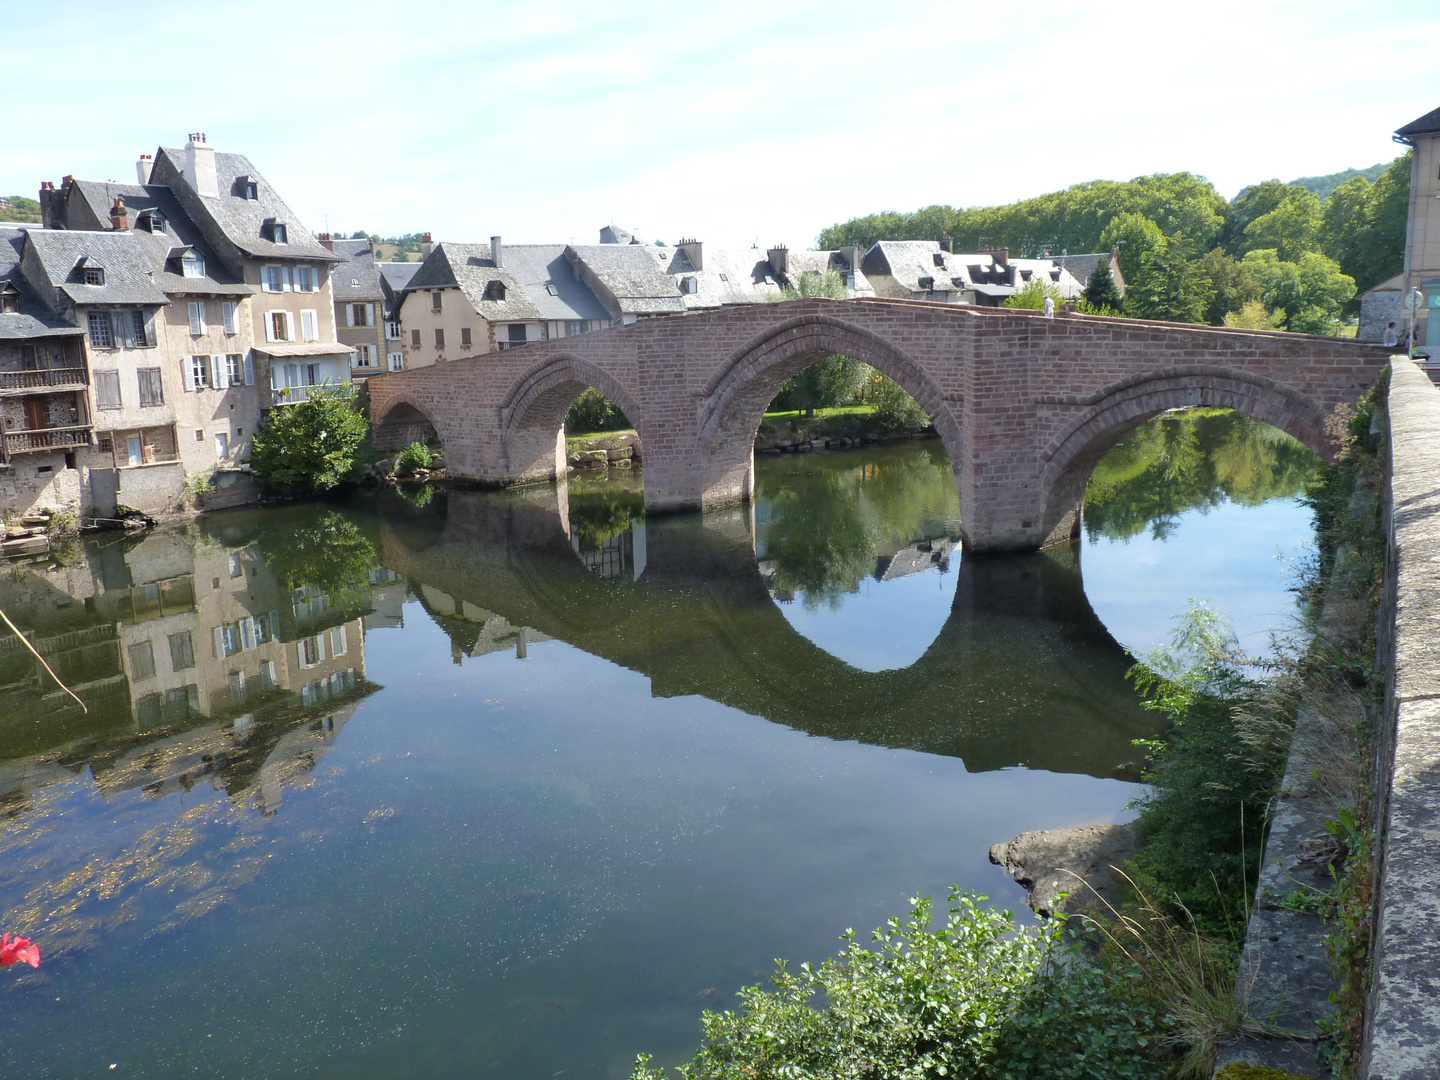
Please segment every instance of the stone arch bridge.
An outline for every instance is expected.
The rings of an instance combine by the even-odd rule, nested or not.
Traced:
[[[1286,431],[1328,459],[1335,449],[1325,420],[1339,406],[1356,401],[1389,362],[1384,351],[1343,339],[1108,318],[885,300],[799,300],[645,322],[373,378],[368,383],[377,446],[393,448],[420,424],[432,424],[446,450],[447,472],[454,478],[495,486],[553,479],[565,466],[563,416],[578,395],[592,385],[617,403],[636,426],[643,447],[645,499],[648,510],[713,509],[749,500],[754,482],[753,440],[764,410],[785,381],[827,354],[838,352],[863,360],[898,381],[930,415],[956,470],[965,545],[972,551],[1035,549],[1075,534],[1088,475],[1107,450],[1146,419],[1171,408],[1199,405],[1233,408]]]

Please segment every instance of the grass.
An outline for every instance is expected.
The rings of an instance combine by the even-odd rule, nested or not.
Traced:
[[[639,436],[634,427],[614,430],[594,432],[566,433],[567,453],[588,448],[581,445],[582,443],[600,440],[614,439],[626,436]]]
[[[856,405],[839,407],[815,409],[813,417],[806,416],[799,410],[775,411],[767,411],[764,415],[764,420],[772,422],[799,419],[815,419],[835,416],[850,415],[871,415],[876,411],[874,406],[868,405]]]

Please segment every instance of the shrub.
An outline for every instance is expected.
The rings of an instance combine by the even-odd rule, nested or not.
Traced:
[[[417,469],[430,469],[434,463],[434,456],[430,450],[424,443],[414,442],[399,452],[396,458],[396,467],[403,472],[412,472]]]
[[[622,411],[600,391],[592,387],[585,389],[567,412],[564,427],[567,434],[577,434],[628,429],[633,426]]]
[[[880,375],[869,387],[868,401],[875,409],[875,421],[883,428],[894,430],[912,430],[929,425],[930,419],[918,403],[896,381]]]
[[[1019,928],[1010,914],[977,906],[984,897],[962,896],[952,888],[949,914],[942,929],[931,929],[930,898],[915,899],[906,922],[893,918],[874,934],[874,951],[857,945],[853,931],[846,931],[840,955],[792,974],[782,962],[773,978],[774,992],[754,986],[742,990],[737,1010],[703,1014],[704,1044],[680,1074],[689,1080],[765,1080],[783,1077],[807,1078],[940,1077],[991,1078],[1158,1077],[1160,1068],[1149,1052],[1155,1015],[1136,991],[1134,974],[1122,965],[1093,962],[1067,941],[1061,920],[1039,928]],[[661,1080],[643,1056],[637,1060],[631,1080]]]
[[[354,472],[369,434],[369,421],[352,407],[352,396],[341,387],[328,384],[319,388],[313,388],[305,401],[272,409],[253,437],[250,465],[265,484],[321,491],[333,489]]]

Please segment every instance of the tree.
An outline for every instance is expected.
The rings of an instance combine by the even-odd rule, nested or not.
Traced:
[[[1060,290],[1050,282],[1033,277],[1018,291],[1005,299],[1003,307],[1015,309],[1043,310],[1044,302],[1047,297],[1059,303],[1063,301],[1064,297]]]
[[[329,383],[313,388],[305,401],[272,409],[253,437],[250,465],[266,485],[292,487],[310,491],[326,491],[337,486],[355,471],[361,449],[369,435],[370,425],[365,416],[355,410],[348,383],[339,385]]]
[[[856,400],[871,369],[854,358],[839,354],[830,354],[790,379],[777,394],[771,406],[772,410],[798,410],[811,416],[817,408],[830,408],[851,404]]]
[[[1087,280],[1083,295],[1084,301],[1096,310],[1110,309],[1118,312],[1122,305],[1122,300],[1110,268],[1110,258],[1101,256]]]
[[[1305,189],[1287,185],[1288,191],[1275,208],[1257,217],[1245,227],[1240,245],[1234,254],[1241,255],[1249,251],[1269,248],[1276,250],[1282,260],[1295,261],[1305,252],[1315,250],[1317,242],[1317,232],[1321,222],[1321,206],[1317,197]]]
[[[1208,280],[1213,291],[1205,313],[1205,322],[1211,325],[1230,325],[1227,316],[1244,308],[1248,303],[1258,301],[1261,294],[1260,286],[1243,266],[1221,248],[1215,247],[1198,261],[1201,272]]]
[[[1100,237],[1101,250],[1119,247],[1118,260],[1121,272],[1127,282],[1127,287],[1139,275],[1143,256],[1165,240],[1164,233],[1154,221],[1140,213],[1123,213],[1114,218],[1103,230]]]
[[[849,298],[849,291],[844,279],[836,270],[827,268],[823,273],[812,271],[804,272],[794,281],[781,287],[778,293],[772,293],[767,298],[769,302],[778,302],[814,298],[844,300]]]
[[[1269,312],[1260,300],[1253,299],[1245,302],[1240,309],[1227,312],[1223,318],[1223,325],[1227,327],[1260,330],[1284,330],[1286,320],[1283,312]]]
[[[631,429],[632,424],[620,408],[598,390],[588,386],[567,411],[564,426],[567,434],[574,434]]]
[[[1373,185],[1359,175],[1337,188],[1325,204],[1316,236],[1319,250],[1339,263],[1342,271],[1355,279],[1358,292],[1364,292],[1402,269],[1405,230],[1408,217],[1411,159],[1408,152],[1393,160]]]
[[[1197,323],[1203,322],[1215,288],[1204,274],[1199,263],[1189,260],[1183,236],[1170,241],[1162,240],[1144,253],[1134,279],[1129,280],[1124,305],[1125,314],[1141,318]]]
[[[1262,287],[1261,300],[1268,311],[1283,313],[1287,329],[1293,332],[1334,334],[1342,307],[1355,295],[1355,281],[1341,271],[1337,261],[1317,252],[1305,252],[1297,262],[1282,260],[1272,248],[1248,252],[1241,264]]]
[[[930,423],[930,419],[918,402],[895,381],[886,376],[880,375],[874,377],[868,391],[868,401],[875,409],[875,418],[880,427],[899,431],[914,430],[925,427]]]

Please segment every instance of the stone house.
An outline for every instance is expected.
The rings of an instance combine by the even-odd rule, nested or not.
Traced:
[[[949,251],[949,240],[939,241],[878,241],[865,253],[861,267],[878,297],[1001,307],[1007,298],[1019,292],[1032,280],[1042,280],[1056,287],[1065,300],[1077,299],[1085,287],[1068,270],[1049,259],[1011,259],[1007,247],[966,254]]]
[[[0,514],[22,514],[44,507],[79,509],[83,498],[78,456],[89,448],[91,426],[86,394],[90,382],[83,330],[73,316],[44,303],[20,271],[27,229],[0,229]]]
[[[382,262],[376,264],[384,300],[384,321],[383,332],[385,352],[385,370],[395,371],[404,370],[403,329],[400,317],[400,306],[404,296],[404,291],[420,268],[421,263],[403,262]]]
[[[362,380],[369,375],[386,369],[386,298],[378,265],[374,259],[373,244],[369,239],[334,239],[326,232],[318,236],[320,244],[345,260],[332,269],[332,285],[335,306],[334,315],[338,340],[354,350],[351,365],[351,379]]]
[[[1406,237],[1405,258],[1396,305],[1402,343],[1407,339],[1413,310],[1416,345],[1425,347],[1427,352],[1440,351],[1440,318],[1429,317],[1440,307],[1440,107],[1396,130],[1394,139],[1413,148],[1410,209]],[[1413,298],[1412,289],[1419,290],[1420,297]],[[1408,296],[1414,299],[1414,305],[1406,301]]]

